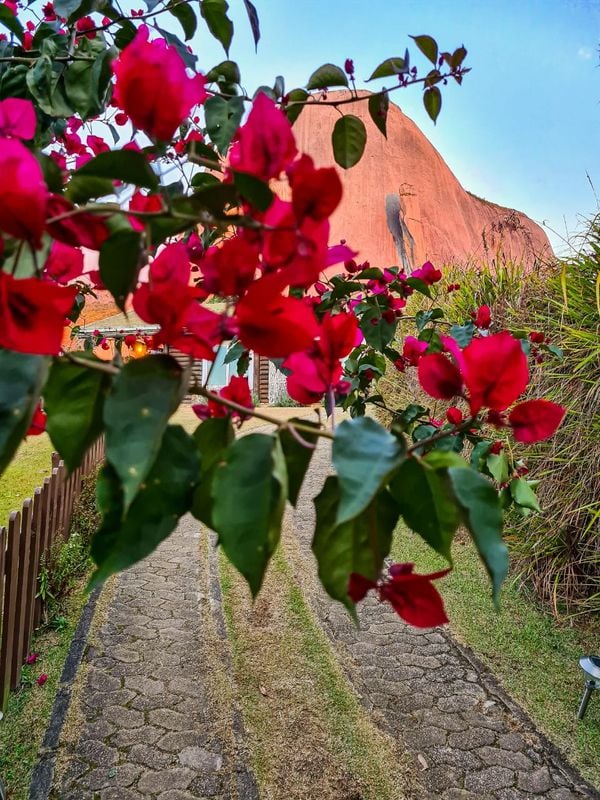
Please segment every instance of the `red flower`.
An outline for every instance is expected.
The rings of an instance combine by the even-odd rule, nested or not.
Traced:
[[[303,154],[288,170],[288,176],[292,190],[292,207],[297,218],[300,222],[307,216],[319,221],[326,219],[335,211],[342,198],[342,186],[341,181],[335,168],[327,168],[315,169],[312,157]]]
[[[491,312],[489,306],[485,305],[481,305],[477,310],[477,312],[471,312],[471,316],[473,320],[476,327],[480,329],[488,329],[491,324]]]
[[[524,401],[516,405],[510,412],[508,417],[509,423],[513,430],[514,437],[517,441],[525,443],[534,443],[550,438],[558,428],[563,420],[566,412],[565,408],[552,402],[542,399]]]
[[[537,344],[541,344],[545,342],[546,338],[544,332],[537,332],[533,331],[529,333],[529,339],[532,343]]]
[[[42,673],[37,679],[36,681],[37,685],[41,687],[45,684],[48,678],[48,674]]]
[[[410,277],[419,279],[428,285],[432,285],[442,279],[442,272],[434,267],[430,261],[424,263],[421,269],[413,270]]]
[[[238,235],[226,240],[220,247],[212,247],[208,249],[197,263],[204,277],[202,287],[208,292],[223,296],[242,295],[254,278],[258,267],[258,247],[243,236]]]
[[[38,402],[26,434],[26,436],[33,435],[41,435],[46,429],[47,416]],[[37,654],[31,654],[35,657],[33,661],[28,660],[33,656],[29,656],[26,662],[28,664],[34,663],[37,658]]]
[[[39,657],[39,653],[33,652],[26,657],[26,661],[24,662],[28,665],[32,665],[35,664]]]
[[[419,340],[412,336],[407,336],[404,341],[402,354],[404,358],[409,366],[417,366],[420,359],[428,347],[428,343]]]
[[[48,282],[33,278],[17,279],[0,270],[0,346],[9,349],[25,353],[45,355],[54,355],[60,351],[65,317],[72,308],[77,289],[73,287],[60,287]]]
[[[205,79],[200,75],[191,78],[187,75],[185,65],[176,49],[160,39],[149,42],[149,29],[142,25],[133,41],[123,50],[120,56],[112,65],[115,76],[114,101],[119,108],[127,113],[135,127],[139,128],[155,140],[170,141],[177,128],[188,115],[192,107],[206,100]]]
[[[196,358],[211,360],[215,357],[214,346],[222,341],[224,333],[221,316],[200,305],[196,297],[196,290],[189,285],[190,273],[190,266],[185,245],[181,243],[175,243],[167,246],[152,263],[149,270],[149,283],[141,285],[133,295],[133,308],[147,322],[161,325],[161,330],[154,338],[155,344],[167,343]]]
[[[96,36],[96,32],[93,30],[96,26],[92,18],[88,16],[86,16],[77,20],[75,27],[79,35],[83,34],[89,39],[94,39]]]
[[[354,64],[353,60],[349,58],[345,60],[344,65],[344,69],[346,73],[350,76],[354,76]]]
[[[160,194],[151,194],[145,195],[140,190],[136,190],[131,198],[129,202],[129,210],[133,211],[146,213],[151,212],[159,212],[163,210],[163,202]],[[133,229],[137,231],[143,231],[145,227],[143,218],[132,215],[127,217]]]
[[[92,151],[96,155],[110,150],[110,148],[106,141],[101,137],[94,135],[89,135],[86,139],[86,144]]]
[[[49,255],[44,266],[44,273],[59,283],[64,284],[79,277],[82,273],[84,268],[84,258],[83,253],[80,249],[66,245],[59,241],[54,241]]]
[[[0,102],[0,136],[5,137],[15,137],[24,140],[34,139],[37,123],[34,107],[31,101],[17,98],[8,98]]]
[[[131,348],[136,344],[137,340],[137,336],[134,334],[127,334],[124,338],[124,343],[126,346]]]
[[[448,569],[425,575],[414,573],[414,563],[393,564],[389,570],[389,576],[382,580],[375,582],[355,573],[350,576],[348,591],[350,598],[355,602],[362,600],[370,589],[374,589],[378,592],[380,600],[389,602],[400,617],[415,627],[434,627],[448,622],[441,596],[431,582],[444,576],[451,570]]]
[[[495,440],[491,445],[489,449],[490,454],[498,455],[500,454],[504,446],[502,441],[500,440]]]
[[[249,173],[265,181],[277,177],[290,164],[297,154],[297,150],[291,126],[286,116],[266,94],[260,92],[256,97],[246,123],[239,129],[237,138],[230,151],[229,162],[232,170]]]
[[[504,411],[522,394],[528,383],[528,373],[527,360],[519,341],[514,339],[507,331],[483,338],[475,338],[462,352],[464,381],[469,391],[469,400],[472,414],[484,407],[497,411]]]
[[[225,399],[232,401],[251,410],[254,408],[248,380],[244,377],[233,376],[230,380],[229,384],[221,389],[218,394]],[[230,414],[234,417],[238,417],[242,421],[249,418],[250,415],[246,415],[239,411],[233,410],[218,402],[217,400],[209,399],[207,404],[200,404],[192,406],[192,409],[200,419],[204,419],[210,417],[224,417]]]
[[[347,355],[355,346],[358,324],[356,317],[350,313],[341,313],[334,316],[328,313],[322,321],[318,339],[309,351],[290,355],[282,365],[292,373],[287,377],[287,389],[290,397],[304,404],[318,402],[329,389],[337,384],[342,374],[341,359]]]
[[[46,229],[54,239],[74,247],[81,246],[93,250],[99,250],[103,243],[110,234],[103,218],[99,215],[85,212],[74,214],[70,216],[63,216],[75,211],[75,206],[62,196],[53,194],[48,197],[46,209]],[[49,221],[58,217],[64,217],[56,221]]]
[[[463,416],[462,412],[458,407],[452,406],[447,410],[446,414],[446,418],[449,423],[453,425],[459,425],[463,420]]]
[[[434,353],[420,357],[418,365],[418,379],[423,389],[431,396],[437,399],[449,400],[456,396],[461,394],[462,386],[462,377],[457,366],[441,353]]]
[[[0,229],[12,236],[29,241],[35,247],[39,249],[44,228],[47,197],[48,192],[39,163],[33,154],[17,139],[0,139],[0,174],[2,178],[0,185]]]
[[[301,300],[280,294],[286,283],[278,274],[263,277],[252,284],[244,296],[237,304],[236,315],[240,338],[246,347],[270,358],[285,358],[292,353],[308,349],[319,332],[318,324],[311,308]]]

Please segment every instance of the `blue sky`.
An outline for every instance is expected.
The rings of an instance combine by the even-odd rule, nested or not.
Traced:
[[[463,43],[468,49],[467,65],[473,68],[460,87],[448,86],[444,92],[444,106],[435,127],[423,111],[419,87],[395,92],[395,102],[417,123],[467,189],[489,200],[524,211],[535,220],[548,225],[547,231],[557,251],[564,249],[560,237],[576,228],[578,216],[594,213],[598,204],[587,175],[600,198],[600,0],[429,0],[281,0],[254,0],[261,20],[262,38],[256,55],[241,0],[229,0],[236,30],[230,56],[240,64],[245,87],[252,92],[260,83],[271,83],[278,72],[286,77],[288,89],[305,84],[312,70],[327,60],[341,65],[346,57],[353,57],[358,78],[364,79],[386,57],[400,55],[412,44],[408,34],[433,34],[442,49],[451,50]],[[201,70],[225,58],[222,50],[203,32],[196,45]],[[427,62],[417,53],[414,62],[424,69]]]

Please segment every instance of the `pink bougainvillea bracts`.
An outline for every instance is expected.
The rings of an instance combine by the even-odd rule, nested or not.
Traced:
[[[48,192],[38,160],[19,140],[10,138],[0,139],[0,174],[3,178],[0,182],[0,230],[14,237],[27,241],[35,248],[40,247],[46,219],[46,207]]]

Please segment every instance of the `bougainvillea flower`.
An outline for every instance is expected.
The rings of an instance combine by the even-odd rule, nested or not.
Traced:
[[[54,241],[44,267],[44,274],[58,283],[66,284],[80,276],[84,269],[84,256],[82,251],[78,248],[72,247],[59,241]]]
[[[53,194],[47,198],[46,213],[46,229],[53,238],[74,247],[80,246],[93,250],[99,250],[109,233],[105,220],[101,215],[84,212],[72,214],[76,207],[65,198],[59,195]]]
[[[147,322],[160,325],[161,329],[155,337],[155,344],[169,344],[194,357],[215,360],[214,346],[221,342],[224,334],[221,316],[203,306],[198,302],[196,289],[189,285],[190,273],[190,266],[185,245],[181,242],[166,246],[151,264],[149,270],[149,282],[141,285],[133,295],[133,308]]]
[[[563,420],[566,412],[565,408],[550,401],[542,399],[535,399],[522,402],[513,407],[508,416],[508,421],[513,431],[514,438],[518,441],[524,443],[535,443],[550,438],[558,428]]]
[[[39,687],[43,686],[46,682],[48,678],[48,674],[43,673],[37,678],[36,682]]]
[[[25,353],[44,355],[56,355],[60,350],[65,318],[72,308],[77,289],[73,287],[63,287],[34,278],[16,279],[7,273],[0,271],[0,347]]]
[[[428,348],[428,343],[419,340],[412,336],[407,336],[404,341],[402,356],[410,366],[417,366],[420,359]]]
[[[0,140],[0,174],[3,178],[0,182],[0,229],[13,237],[29,241],[34,247],[39,248],[45,224],[46,205],[48,192],[38,160],[19,140],[4,138]]]
[[[242,295],[254,278],[258,267],[259,251],[258,244],[250,241],[243,236],[238,235],[228,239],[219,247],[212,247],[207,250],[201,260],[197,262],[204,277],[203,287],[206,291],[222,296]]]
[[[27,665],[31,665],[35,664],[39,657],[39,653],[35,652],[32,652],[26,657],[25,662]]]
[[[204,77],[200,75],[189,77],[182,59],[176,49],[168,45],[164,39],[149,40],[148,26],[141,25],[134,40],[126,47],[112,66],[116,80],[113,96],[115,104],[129,116],[133,124],[155,140],[170,141],[178,127],[188,115],[192,107],[203,102],[207,97]]]
[[[0,137],[13,137],[24,140],[30,140],[34,138],[37,124],[36,116],[33,104],[30,100],[15,98],[8,98],[0,102]]]
[[[461,393],[463,381],[459,370],[456,365],[440,352],[421,356],[418,365],[418,378],[422,388],[431,396],[437,399],[449,400]]]
[[[25,436],[35,435],[39,435],[46,431],[46,427],[47,415],[42,409],[39,402],[36,407]],[[27,664],[35,663],[35,659],[32,661],[27,660]],[[37,656],[36,654],[31,654]]]
[[[129,210],[137,212],[149,213],[154,212],[159,212],[163,210],[163,201],[160,194],[143,194],[140,190],[136,190],[131,198],[129,202]],[[145,226],[143,219],[134,215],[128,215],[129,221],[133,229],[140,232],[144,230]]]
[[[239,129],[236,140],[230,149],[229,162],[231,169],[251,174],[265,181],[279,176],[293,160],[298,153],[291,125],[286,116],[266,94],[260,91],[254,100],[252,108],[244,125]]]
[[[229,384],[221,389],[218,393],[220,397],[252,410],[254,406],[247,378],[243,377],[233,376],[230,380]],[[220,403],[216,400],[209,398],[208,404],[199,404],[192,406],[192,409],[200,419],[205,419],[211,417],[223,417],[230,415],[243,421],[250,417],[240,411],[231,409]]]
[[[422,267],[416,270],[413,270],[410,277],[419,279],[428,285],[432,285],[442,279],[442,272],[434,267],[430,261],[424,263]]]
[[[476,327],[485,330],[489,328],[491,324],[491,311],[488,305],[483,305],[478,308],[476,312],[471,312],[471,316]]]
[[[527,360],[520,343],[507,332],[503,332],[484,338],[474,338],[462,352],[464,382],[469,392],[469,401],[472,413],[476,413],[483,407],[504,412],[525,390],[529,378]]]
[[[451,406],[446,413],[446,418],[449,423],[453,425],[458,425],[464,420],[463,414],[461,410],[455,406]]]
[[[287,378],[287,389],[290,397],[303,404],[318,402],[326,392],[338,384],[342,374],[341,360],[354,348],[359,323],[353,313],[342,313],[333,316],[327,312],[321,324],[318,338],[309,351],[293,354],[286,359],[283,365],[291,373]]]
[[[247,348],[270,358],[285,358],[292,353],[308,349],[319,332],[318,323],[310,306],[298,299],[282,295],[281,292],[286,285],[285,279],[276,274],[265,276],[252,284],[244,296],[237,304],[236,315],[240,339]]]
[[[393,564],[389,570],[389,575],[379,581],[375,582],[355,573],[350,576],[348,594],[355,603],[363,599],[369,590],[376,590],[381,601],[388,601],[400,617],[415,627],[434,627],[448,622],[442,599],[432,581],[447,575],[450,569],[423,575],[414,572],[414,563]]]
[[[326,219],[335,211],[342,198],[342,183],[335,168],[315,168],[311,157],[305,154],[290,166],[287,172],[292,191],[292,203],[294,212],[299,221],[308,216],[318,221]]]

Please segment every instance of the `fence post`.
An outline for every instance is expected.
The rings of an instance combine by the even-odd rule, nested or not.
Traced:
[[[15,644],[15,622],[17,606],[18,588],[17,580],[19,549],[20,519],[20,512],[12,512],[9,519],[8,532],[8,543],[5,566],[6,574],[2,621],[2,641],[0,663],[0,709],[5,710],[10,690],[11,670],[10,666]]]
[[[21,517],[21,526],[19,541],[19,563],[17,577],[17,609],[15,619],[16,631],[15,644],[11,661],[11,688],[15,688],[19,685],[22,662],[21,657],[23,649],[26,624],[27,578],[29,566],[31,543],[32,501],[28,498],[23,503]]]
[[[25,632],[21,658],[21,663],[23,663],[29,651],[34,628],[34,615],[40,566],[40,553],[42,530],[41,526],[42,514],[42,488],[36,488],[34,493],[31,529],[31,537],[30,556],[26,584]]]

